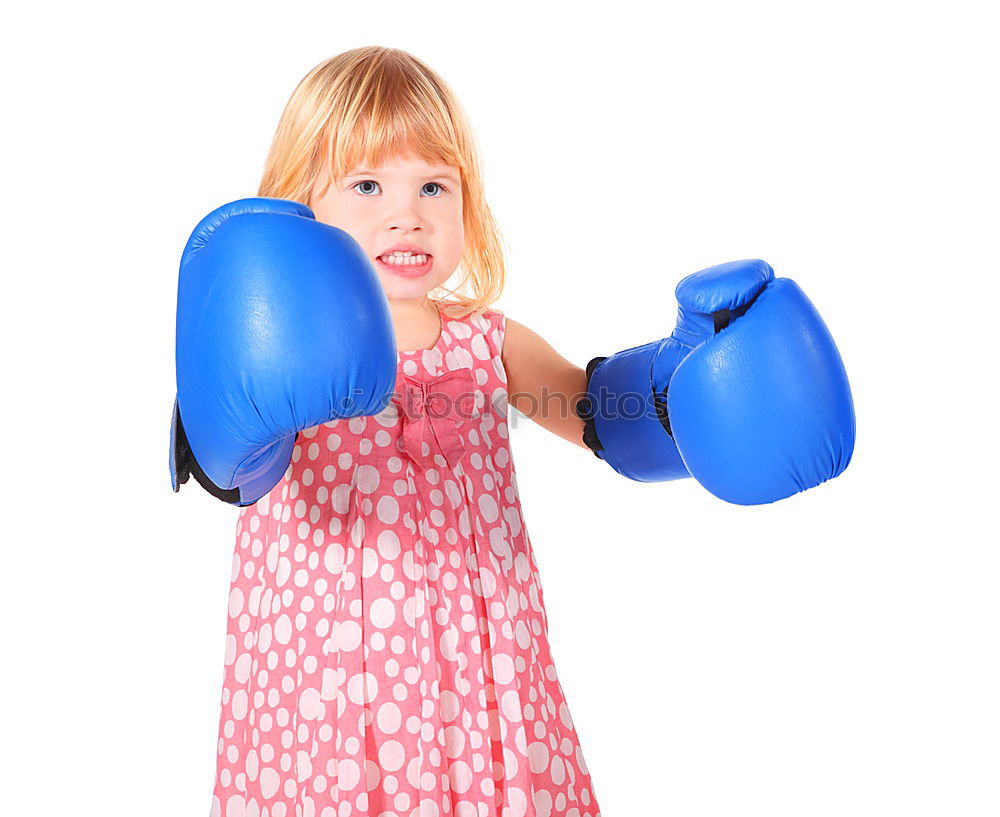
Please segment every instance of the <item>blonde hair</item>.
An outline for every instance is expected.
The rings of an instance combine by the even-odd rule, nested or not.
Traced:
[[[453,289],[442,284],[428,294],[457,317],[484,310],[499,297],[505,281],[505,266],[499,231],[485,199],[477,145],[468,119],[453,92],[433,70],[405,51],[375,46],[346,51],[317,65],[300,81],[283,110],[266,162],[257,195],[292,200],[308,205],[311,192],[325,171],[338,179],[362,162],[376,166],[391,158],[410,153],[429,162],[459,167],[462,183],[465,245],[458,269],[461,279]],[[330,176],[324,180],[323,192],[331,181]]]

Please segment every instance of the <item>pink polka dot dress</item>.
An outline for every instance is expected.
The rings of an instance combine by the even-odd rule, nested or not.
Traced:
[[[225,669],[212,817],[600,817],[589,774],[549,649],[541,583],[522,515],[508,437],[506,376],[501,357],[506,318],[498,309],[453,319],[441,309],[441,335],[432,349],[399,352],[394,397],[380,415],[332,421],[300,433],[284,478],[255,505],[240,509],[228,612]]]

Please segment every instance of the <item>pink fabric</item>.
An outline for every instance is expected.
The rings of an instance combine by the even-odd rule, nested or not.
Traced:
[[[396,394],[381,415],[330,422],[301,433],[284,479],[255,505],[240,510],[233,566],[213,817],[600,817],[587,768],[549,650],[542,588],[521,511],[508,438],[506,374],[500,357],[506,320],[498,309],[458,320],[442,315],[442,334],[432,350],[400,351]]]

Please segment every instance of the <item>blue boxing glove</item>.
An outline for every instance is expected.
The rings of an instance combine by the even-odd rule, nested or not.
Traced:
[[[193,474],[206,490],[222,500],[240,506],[252,505],[279,482],[290,462],[298,432],[334,419],[375,414],[387,405],[396,381],[397,353],[388,303],[369,258],[346,232],[315,220],[312,210],[298,202],[253,197],[224,205],[206,216],[193,231],[181,259],[178,289],[176,344],[177,393],[171,426],[170,471],[174,492]]]
[[[771,267],[762,261],[750,260],[719,265],[688,276],[675,289],[679,306],[677,326],[670,337],[589,362],[587,394],[577,405],[578,415],[585,420],[584,442],[623,476],[642,481],[660,481],[691,476],[719,498],[741,505],[774,502],[839,475],[848,465],[854,448],[855,420],[850,388],[840,355],[822,319],[798,286],[789,279],[775,279]]]

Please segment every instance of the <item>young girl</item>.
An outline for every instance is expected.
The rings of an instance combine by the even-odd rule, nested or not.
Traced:
[[[508,436],[507,397],[540,424],[583,448],[583,422],[570,410],[552,416],[536,410],[543,388],[566,406],[587,387],[585,372],[560,356],[537,335],[489,306],[503,289],[504,267],[499,238],[485,198],[471,129],[451,91],[433,71],[404,51],[372,47],[343,53],[314,68],[295,89],[278,126],[258,195],[304,202],[320,220],[350,232],[369,256],[384,288],[397,336],[398,376],[392,401],[380,415],[326,422],[299,435],[288,471],[267,496],[240,511],[233,568],[213,814],[229,817],[439,817],[598,817],[591,781],[549,649],[542,589],[520,506]],[[444,285],[458,269],[462,278],[454,289]]]

